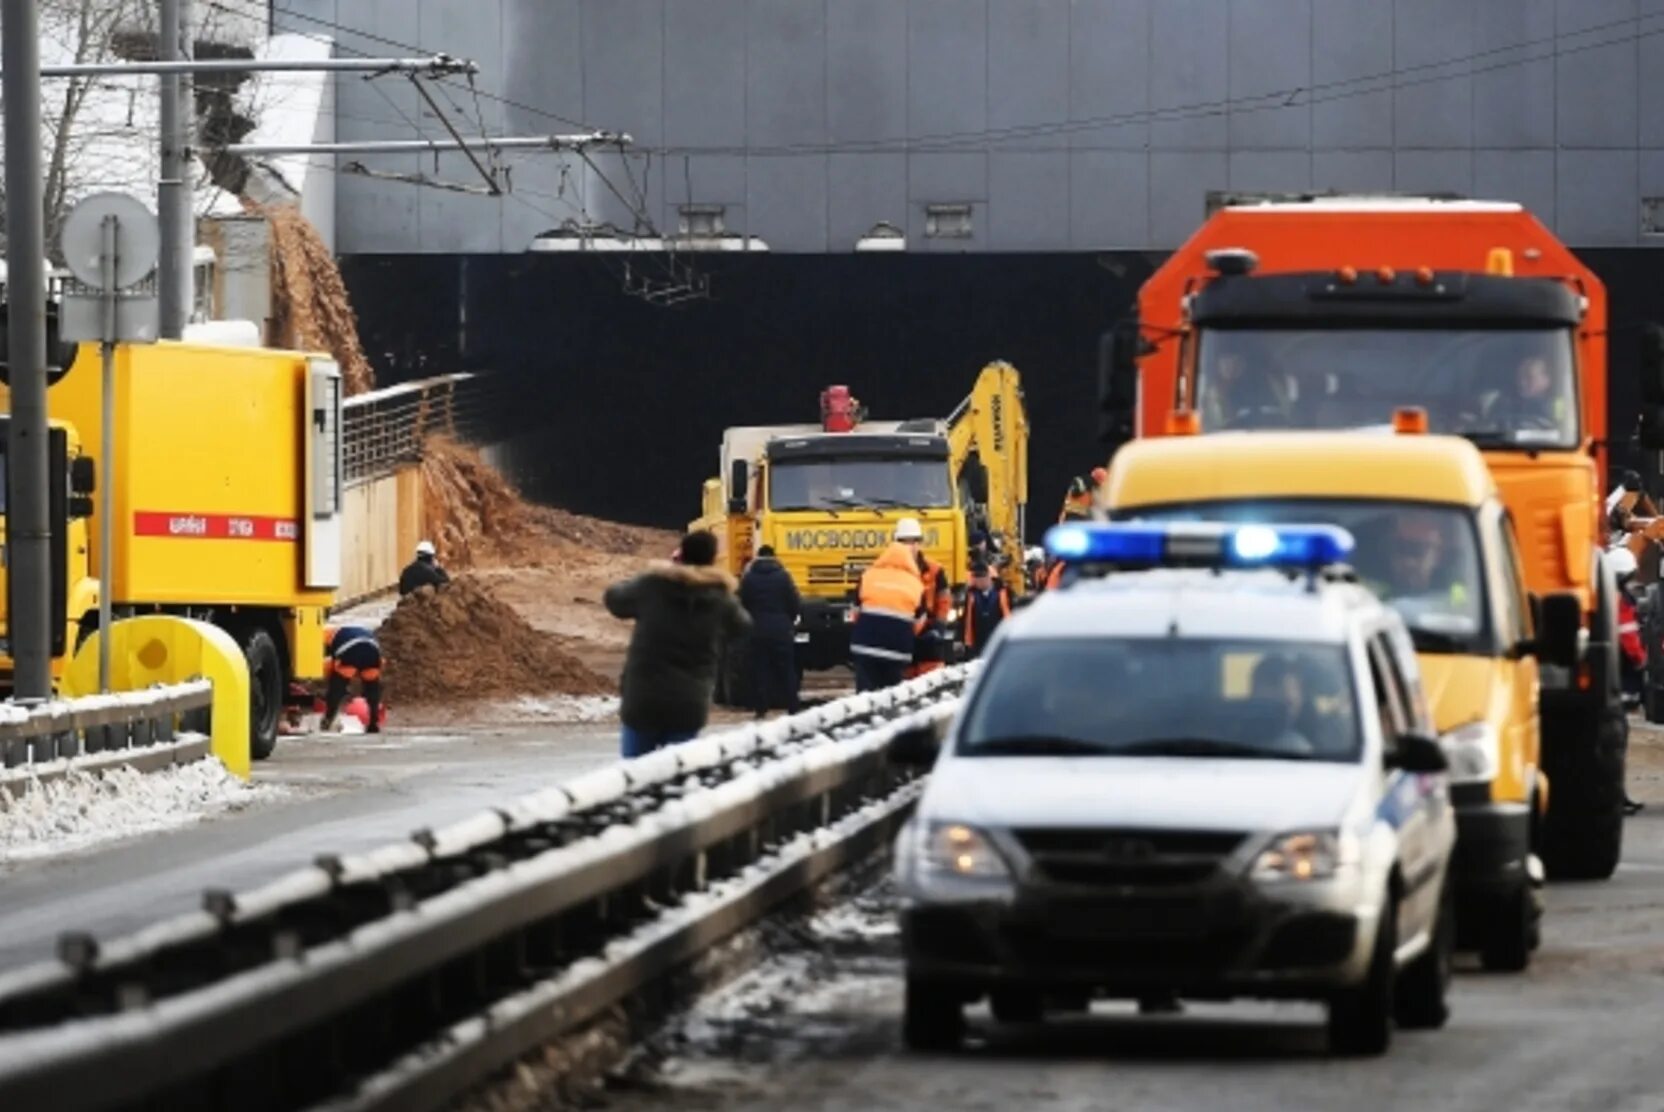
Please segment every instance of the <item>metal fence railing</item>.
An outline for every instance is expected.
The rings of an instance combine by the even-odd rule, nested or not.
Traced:
[[[431,435],[444,435],[463,440],[475,439],[485,432],[495,405],[494,381],[491,376],[460,372],[402,384],[348,398],[343,404],[343,466],[345,481],[350,485],[388,474],[400,465],[420,459],[423,442]]]
[[[212,684],[205,679],[172,686],[46,703],[33,707],[10,704],[0,705],[0,768],[27,770],[29,766],[99,754],[147,747],[174,740],[179,715],[208,708],[212,700]]]
[[[619,1005],[839,869],[884,851],[922,789],[921,768],[900,756],[912,734],[940,735],[975,664],[941,670],[886,691],[856,695],[775,722],[742,727],[605,768],[470,818],[361,855],[329,858],[249,892],[205,892],[202,909],[107,942],[65,935],[57,960],[0,974],[0,1108],[235,1107],[250,1112],[321,1105],[411,1110],[445,1107],[470,1085],[546,1041]]]

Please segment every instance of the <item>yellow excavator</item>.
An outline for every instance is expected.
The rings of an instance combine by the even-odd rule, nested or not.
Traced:
[[[760,547],[770,545],[803,596],[803,611],[796,634],[800,667],[814,671],[847,664],[854,599],[861,573],[890,542],[896,523],[905,516],[919,519],[925,535],[924,551],[946,569],[957,600],[962,598],[974,549],[984,541],[1000,574],[1018,594],[1024,591],[1023,544],[1027,496],[1029,427],[1018,371],[1005,361],[984,366],[970,393],[948,417],[895,421],[872,420],[845,386],[830,387],[821,394],[821,421],[817,424],[736,427],[725,430],[721,452],[721,476],[703,484],[703,515],[692,526],[716,532],[721,548],[720,564],[738,577]]]

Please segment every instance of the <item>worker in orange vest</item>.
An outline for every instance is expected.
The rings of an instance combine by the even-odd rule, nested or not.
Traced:
[[[917,632],[913,662],[904,674],[904,678],[910,679],[944,667],[951,638],[947,628],[952,618],[953,600],[950,584],[945,570],[940,563],[925,555],[921,547],[915,553],[921,580],[920,604],[923,618]]]
[[[875,690],[902,682],[904,668],[913,660],[917,635],[925,617],[921,612],[922,579],[917,566],[917,551],[923,540],[922,528],[916,519],[905,518],[898,521],[893,542],[862,575],[858,590],[858,605],[851,634],[851,657],[858,693]]]
[[[963,641],[970,659],[980,656],[1000,625],[1011,612],[1011,593],[1006,584],[991,575],[989,567],[983,562],[972,565],[970,584],[965,597]]]
[[[1064,501],[1058,522],[1089,518],[1096,505],[1099,490],[1107,480],[1107,470],[1101,466],[1093,469],[1087,477],[1078,476],[1072,480]]]

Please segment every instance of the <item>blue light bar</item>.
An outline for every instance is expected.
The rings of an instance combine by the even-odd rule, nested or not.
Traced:
[[[1141,522],[1109,523],[1072,522],[1052,527],[1044,538],[1048,554],[1066,562],[1144,566],[1272,567],[1314,569],[1344,561],[1356,545],[1353,536],[1344,529],[1327,525],[1279,525],[1184,522],[1161,524]]]

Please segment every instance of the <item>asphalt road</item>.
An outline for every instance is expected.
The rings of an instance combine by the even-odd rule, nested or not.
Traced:
[[[1321,1008],[1303,1005],[1195,1005],[1179,1016],[1142,1018],[1126,1005],[1099,1005],[1089,1017],[995,1031],[982,1007],[971,1012],[973,1035],[965,1052],[951,1057],[912,1055],[899,1049],[900,966],[881,897],[864,928],[777,959],[658,1036],[651,1054],[604,1098],[614,1109],[987,1109],[1146,1109],[1163,1110],[1422,1109],[1525,1112],[1658,1112],[1664,1108],[1664,769],[1659,768],[1664,739],[1637,731],[1631,791],[1652,806],[1630,822],[1621,871],[1607,883],[1550,885],[1544,946],[1526,975],[1490,975],[1466,968],[1453,990],[1453,1019],[1442,1032],[1399,1034],[1389,1055],[1377,1060],[1332,1060],[1326,1054]]]
[[[65,929],[86,930],[106,939],[199,906],[204,888],[248,889],[308,863],[320,854],[361,852],[407,836],[414,830],[466,818],[486,807],[557,783],[617,759],[616,723],[506,727],[497,730],[283,738],[272,758],[255,766],[256,781],[286,788],[277,800],[185,827],[83,852],[14,866],[0,875],[0,970],[53,955],[56,937]]]

